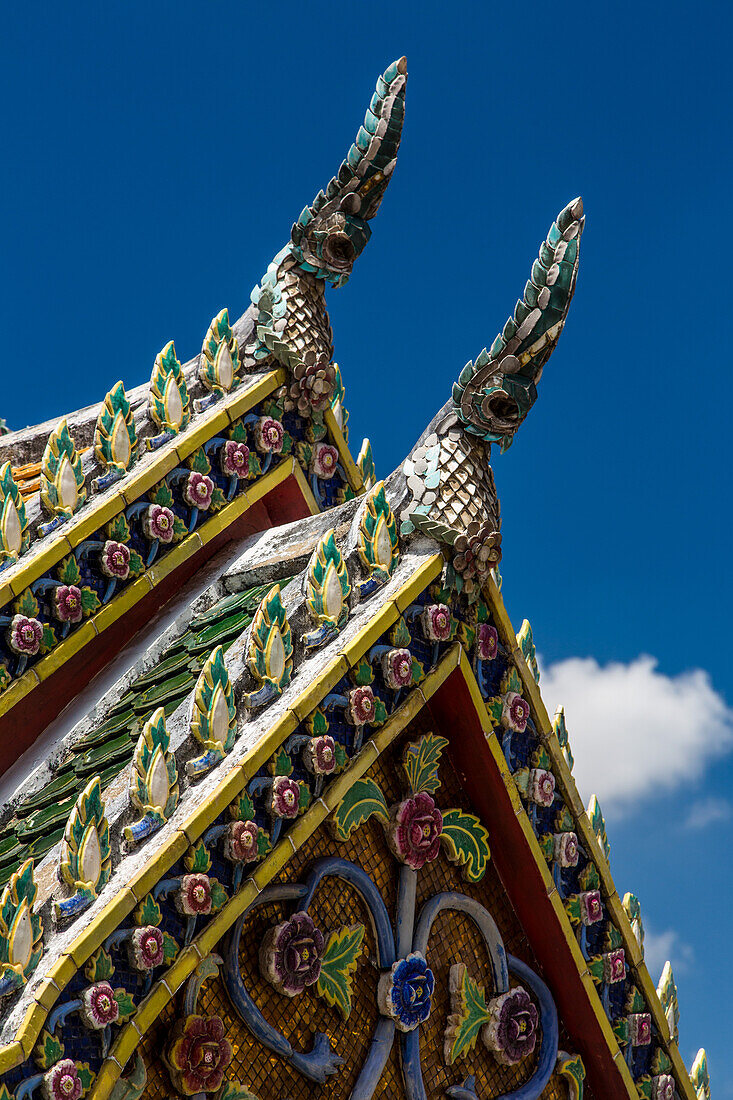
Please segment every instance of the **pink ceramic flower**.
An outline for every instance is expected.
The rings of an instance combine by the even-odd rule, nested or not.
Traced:
[[[195,873],[182,876],[181,884],[175,900],[176,907],[185,916],[207,915],[211,912],[212,906],[211,884],[208,875],[200,873]]]
[[[387,843],[398,860],[415,870],[421,869],[426,863],[434,860],[438,855],[443,824],[442,815],[430,794],[423,791],[393,807],[390,814],[390,822],[387,832]]]
[[[597,923],[603,919],[603,909],[601,895],[599,891],[595,890],[584,892],[579,895],[580,909],[580,915],[582,923],[587,926]]]
[[[281,818],[292,819],[296,818],[298,813],[300,800],[300,788],[297,782],[286,776],[278,776],[274,778],[271,791],[270,808],[273,815]]]
[[[72,623],[79,622],[82,618],[81,590],[76,586],[59,585],[54,592],[54,614],[59,621]]]
[[[220,465],[222,472],[227,476],[245,480],[249,474],[249,449],[245,443],[232,440],[227,440],[220,454]]]
[[[233,1058],[234,1052],[231,1044],[226,1037],[226,1030],[223,1022],[219,1016],[206,1017],[197,1015],[191,1015],[176,1021],[169,1045],[164,1055],[175,1090],[186,1097],[216,1092],[221,1088],[226,1070]]]
[[[323,934],[307,913],[298,912],[290,919],[268,930],[262,942],[259,955],[261,973],[281,993],[291,997],[300,993],[308,986],[314,985],[320,976],[325,942]]]
[[[59,1061],[49,1069],[43,1077],[42,1092],[46,1100],[80,1100],[83,1090],[83,1086],[75,1062],[71,1059],[66,1058]]]
[[[82,1004],[81,1013],[82,1019],[86,1026],[95,1030],[101,1030],[115,1022],[119,1016],[119,1007],[115,997],[114,991],[108,982],[103,981],[95,984],[83,991],[81,996]]]
[[[254,429],[255,447],[262,453],[280,453],[283,447],[284,433],[283,424],[271,417],[260,417]]]
[[[498,633],[495,627],[487,623],[481,623],[478,627],[476,638],[477,654],[479,660],[486,661],[494,660],[498,654],[498,646],[499,644]]]
[[[238,863],[253,862],[259,858],[258,840],[259,829],[255,821],[235,821],[228,824],[224,839],[224,857],[233,862]]]
[[[335,474],[339,458],[338,450],[331,445],[323,443],[319,443],[314,446],[312,464],[314,474],[319,478],[326,480],[331,479]]]
[[[311,739],[304,752],[304,763],[309,772],[316,775],[332,775],[336,769],[335,740],[329,735],[321,735]]]
[[[444,641],[450,638],[451,632],[451,619],[450,612],[447,606],[443,604],[435,604],[427,606],[421,615],[422,626],[425,637],[432,642]]]
[[[629,1038],[632,1046],[636,1047],[649,1045],[652,1037],[651,1028],[651,1017],[649,1013],[636,1013],[628,1015],[627,1020],[629,1027]]]
[[[530,712],[528,703],[517,692],[508,692],[503,698],[503,707],[501,721],[505,728],[521,733],[525,731]]]
[[[148,925],[134,930],[128,942],[128,953],[131,965],[138,971],[147,971],[161,965],[164,961],[164,935],[160,929],[152,925]]]
[[[551,806],[554,799],[555,787],[555,779],[553,773],[541,768],[530,770],[529,785],[529,796],[533,802],[544,807]]]
[[[170,543],[174,535],[174,523],[175,517],[172,510],[159,504],[153,504],[148,507],[142,522],[143,532],[149,540],[157,540],[163,543]]]
[[[108,540],[104,545],[101,556],[100,563],[101,570],[107,577],[121,580],[128,579],[130,568],[130,549],[124,544],[116,541]]]
[[[348,702],[346,710],[346,720],[353,725],[361,726],[373,723],[376,710],[374,693],[370,686],[362,686],[349,690],[347,696]]]
[[[197,472],[193,472],[188,475],[183,492],[183,500],[192,508],[196,508],[202,511],[208,510],[211,503],[214,486],[213,480],[206,475]]]
[[[661,1074],[652,1077],[652,1100],[674,1100],[675,1094],[675,1082],[673,1076],[666,1074]]]
[[[603,979],[608,984],[614,984],[625,980],[625,954],[622,948],[603,954]]]
[[[7,633],[7,639],[11,649],[16,653],[23,656],[35,656],[39,651],[43,637],[43,625],[39,620],[21,615],[14,615]]]
[[[578,842],[576,834],[572,832],[554,833],[554,860],[563,868],[576,867],[578,862],[579,856]]]
[[[412,656],[408,649],[403,648],[399,649],[393,649],[382,656],[382,669],[386,685],[393,690],[403,688],[411,684],[413,671]]]

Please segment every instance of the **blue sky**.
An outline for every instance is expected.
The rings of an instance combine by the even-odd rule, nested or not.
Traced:
[[[707,1047],[716,1097],[733,1097],[725,967],[730,961],[731,730],[729,432],[732,390],[727,331],[731,220],[731,11],[723,4],[668,5],[319,4],[193,4],[25,5],[4,11],[0,70],[4,263],[0,272],[0,309],[6,350],[1,413],[16,428],[98,400],[119,377],[130,387],[148,378],[154,355],[172,337],[183,360],[197,352],[211,317],[226,304],[236,317],[300,211],[329,180],[354,137],[379,71],[404,52],[409,62],[407,117],[399,167],[348,288],[329,294],[337,353],[346,380],[353,450],[368,433],[382,475],[397,464],[442,401],[462,366],[492,340],[520,295],[539,243],[560,207],[582,192],[587,214],[579,284],[566,331],[541,383],[540,399],[510,451],[493,464],[504,509],[504,596],[517,626],[527,614],[544,661],[547,703],[564,702],[584,794],[595,788],[608,808],[616,884],[641,896],[656,976],[670,948],[681,994],[681,1050],[688,1066],[700,1044]]]

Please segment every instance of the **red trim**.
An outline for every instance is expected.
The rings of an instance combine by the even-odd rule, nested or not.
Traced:
[[[0,718],[0,774],[4,773],[35,741],[43,731],[77,695],[123,648],[212,556],[230,541],[242,541],[249,536],[279,525],[309,516],[311,512],[295,477],[291,475],[164,579],[125,614],[100,635],[91,641]]]
[[[627,1090],[610,1051],[598,1020],[588,1004],[588,997],[536,863],[527,847],[527,842],[502,777],[491,754],[462,671],[456,668],[430,701],[430,709],[442,734],[450,739],[450,755],[462,785],[490,834],[492,860],[530,942],[554,996],[562,1020],[582,1055],[591,1089],[605,1100],[628,1100]]]

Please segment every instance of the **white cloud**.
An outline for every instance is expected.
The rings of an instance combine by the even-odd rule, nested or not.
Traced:
[[[659,672],[655,658],[643,655],[628,663],[613,662],[601,667],[594,658],[569,658],[542,669],[541,689],[551,715],[558,704],[563,704],[575,764],[574,776],[585,802],[595,792],[606,815],[629,809],[643,797],[671,789],[700,777],[709,761],[727,752],[733,744],[733,711],[713,688],[708,673],[698,669],[671,677]]]
[[[727,800],[711,797],[696,802],[691,806],[685,822],[686,827],[692,829],[703,829],[711,825],[729,820],[733,814],[733,807]]]
[[[666,961],[670,961],[675,975],[683,974],[689,971],[694,961],[694,950],[690,945],[681,940],[677,932],[672,929],[657,933],[647,927],[645,931],[644,948],[645,962],[653,981],[657,984]]]

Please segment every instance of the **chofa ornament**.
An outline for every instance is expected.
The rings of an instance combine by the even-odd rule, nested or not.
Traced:
[[[51,518],[48,523],[39,526],[38,533],[42,537],[52,532],[72,516],[85,501],[86,495],[81,459],[69,431],[65,417],[50,435],[45,448],[41,464],[40,487],[40,497],[43,508]]]
[[[0,571],[15,563],[27,549],[30,542],[30,536],[24,501],[13,476],[11,462],[5,462],[0,469]]]
[[[43,955],[43,929],[40,917],[32,911],[38,890],[35,883],[33,861],[29,859],[12,875],[0,895],[0,1000],[23,987]]]
[[[293,656],[292,633],[282,601],[280,586],[276,584],[263,598],[254,616],[250,629],[247,656],[249,670],[260,686],[258,690],[245,695],[243,701],[246,706],[252,708],[261,706],[280,695],[290,681],[293,668]]]
[[[105,472],[93,481],[93,488],[100,491],[122,478],[133,464],[137,457],[138,443],[132,410],[122,381],[118,381],[105,397],[100,410],[95,429],[94,444],[95,456]]]

